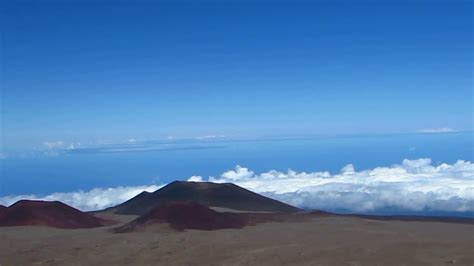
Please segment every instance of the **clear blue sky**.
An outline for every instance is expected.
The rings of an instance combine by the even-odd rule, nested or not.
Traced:
[[[4,150],[9,151],[48,141],[113,141],[131,138],[191,137],[218,134],[239,137],[280,135],[379,133],[413,132],[421,129],[449,127],[458,130],[471,130],[473,124],[472,47],[473,1],[447,1],[319,1],[294,4],[207,3],[125,2],[121,4],[85,1],[2,1],[0,21],[2,29],[2,130]]]

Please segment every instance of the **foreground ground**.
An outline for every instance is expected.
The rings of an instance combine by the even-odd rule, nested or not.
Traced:
[[[0,227],[0,266],[17,265],[454,265],[474,265],[474,225],[431,222],[380,221],[349,217],[314,217],[304,221],[264,223],[242,229],[229,229],[213,231],[203,231],[189,230],[182,232],[173,231],[165,225],[157,225],[142,231],[117,234],[110,231],[113,226],[90,229],[57,229],[42,227]],[[124,222],[131,220],[133,216],[109,216]]]

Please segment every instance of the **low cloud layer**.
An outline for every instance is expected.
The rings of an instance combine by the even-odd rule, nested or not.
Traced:
[[[44,196],[36,195],[26,195],[8,196],[0,198],[0,205],[9,206],[19,200],[24,199],[36,200],[59,201],[84,211],[100,210],[106,208],[119,204],[135,196],[144,191],[152,192],[163,186],[151,185],[149,186],[136,186],[108,188],[97,188],[87,191],[83,191],[60,193],[59,192]]]
[[[454,212],[461,213],[474,212],[474,163],[460,160],[453,164],[433,165],[431,159],[419,159],[417,160],[404,160],[401,164],[359,171],[352,165],[348,165],[341,169],[340,173],[334,174],[327,172],[313,172],[309,173],[290,170],[286,172],[272,171],[258,174],[247,168],[239,166],[232,170],[227,171],[217,177],[204,178],[200,176],[191,176],[188,181],[200,182],[205,181],[220,182],[231,182],[248,189],[302,208],[356,212],[363,213],[387,210],[397,210],[401,212]],[[34,195],[11,196],[0,198],[0,204],[7,206],[22,198],[52,200],[59,200],[82,210],[98,210],[124,202],[142,191],[154,191],[161,186],[120,187],[104,189],[99,188],[84,192],[56,193],[42,197]]]
[[[451,165],[447,164],[433,165],[431,159],[419,159],[417,160],[404,160],[402,164],[389,167],[378,167],[370,170],[356,171],[353,165],[347,165],[337,174],[331,174],[327,172],[316,172],[308,173],[289,170],[285,172],[272,171],[265,173],[257,174],[246,168],[238,166],[233,170],[224,173],[219,177],[210,177],[209,180],[213,182],[231,182],[251,190],[302,208],[330,210],[340,210],[356,212],[375,212],[381,210],[399,210],[409,212],[474,212],[474,164],[461,160]]]

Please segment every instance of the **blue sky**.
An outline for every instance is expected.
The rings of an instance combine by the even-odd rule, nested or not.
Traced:
[[[302,207],[367,213],[400,210],[404,213],[452,213],[473,216],[473,172],[472,11],[473,1],[384,0],[380,1],[262,1],[253,4],[248,1],[165,1],[13,0],[0,3],[1,47],[0,204],[7,205],[24,198],[60,200],[83,210],[101,209],[124,201],[144,190],[152,191],[173,180],[201,180],[233,182],[259,193]]]
[[[292,3],[212,3],[126,2],[121,3],[77,1],[3,1],[0,19],[2,30],[2,135],[4,152],[26,149],[47,141],[83,142],[118,141],[130,139],[157,139],[172,136],[184,138],[211,135],[241,137],[334,134],[367,134],[415,132],[424,129],[449,128],[464,131],[472,130],[472,1],[320,1]]]

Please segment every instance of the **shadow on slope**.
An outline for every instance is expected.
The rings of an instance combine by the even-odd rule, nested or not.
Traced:
[[[189,202],[181,202],[165,203],[161,204],[150,211],[129,223],[115,229],[112,231],[120,233],[135,231],[147,228],[155,224],[167,224],[173,229],[181,231],[186,229],[205,230],[213,230],[233,228],[238,229],[251,225],[268,222],[303,221],[309,218],[328,216],[332,214],[321,212],[284,213],[263,213],[241,212],[219,212],[195,202],[187,201]]]

